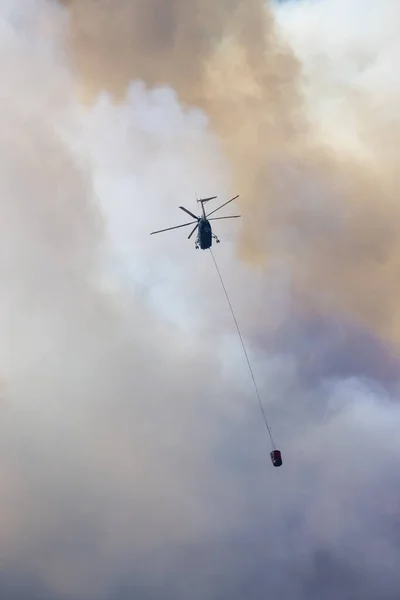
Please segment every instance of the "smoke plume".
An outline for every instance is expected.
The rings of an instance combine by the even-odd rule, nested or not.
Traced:
[[[396,51],[397,4],[390,2],[369,8],[363,28],[350,25],[363,8],[354,0],[340,20],[332,1],[288,3],[274,10],[260,0],[245,2],[162,2],[121,1],[115,6],[105,0],[67,1],[71,19],[69,38],[82,89],[90,99],[105,88],[118,100],[123,98],[131,81],[139,79],[150,85],[171,85],[184,103],[204,108],[229,160],[232,176],[229,192],[240,193],[240,206],[244,216],[239,248],[241,257],[268,263],[277,254],[285,257],[294,273],[294,285],[305,301],[323,311],[340,310],[397,343],[400,335],[397,295],[398,252],[396,226],[399,214],[396,199],[398,180],[396,151],[400,128],[396,113],[398,91],[391,68]],[[334,21],[341,32],[332,30]]]
[[[1,264],[0,331],[1,422],[0,429],[0,595],[5,598],[57,600],[150,598],[154,600],[318,599],[393,600],[398,597],[399,410],[397,272],[397,103],[400,85],[394,66],[398,43],[399,3],[388,0],[369,6],[358,0],[283,3],[183,1],[3,0],[0,9],[0,72],[2,77],[0,149]],[[150,238],[149,231],[180,223],[179,204],[195,210],[194,194],[226,197],[240,192],[241,223],[217,221],[222,243],[214,250],[244,333],[266,411],[284,459],[283,469],[273,469],[269,459],[270,445],[227,305],[208,253],[195,252],[183,229]]]

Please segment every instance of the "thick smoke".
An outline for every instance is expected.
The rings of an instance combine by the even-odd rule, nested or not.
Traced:
[[[265,228],[268,222],[268,198],[271,192],[267,166],[274,157],[280,157],[289,139],[294,148],[306,129],[301,110],[302,100],[298,90],[301,72],[299,63],[277,37],[272,15],[261,0],[251,0],[245,3],[231,0],[221,2],[180,0],[160,3],[154,0],[150,2],[122,0],[117,7],[106,0],[88,0],[84,2],[67,0],[71,18],[70,43],[80,77],[84,97],[90,99],[102,89],[108,89],[117,100],[124,96],[130,81],[140,79],[151,85],[171,85],[184,103],[194,104],[205,109],[210,118],[212,130],[217,133],[231,161],[233,176],[230,192],[240,191],[242,208],[248,207],[241,250],[254,261],[264,249]],[[265,224],[262,231],[255,231],[259,222]]]
[[[91,98],[105,88],[117,99],[123,98],[130,81],[140,79],[151,85],[170,84],[178,93],[181,100],[204,108],[231,164],[232,182],[228,192],[241,193],[240,206],[244,214],[239,255],[269,264],[276,254],[287,259],[294,273],[294,284],[304,301],[321,310],[340,310],[396,342],[400,339],[397,287],[398,257],[396,224],[398,220],[397,190],[398,186],[397,149],[400,130],[397,111],[399,88],[393,65],[397,49],[398,4],[392,0],[365,8],[359,1],[338,4],[330,0],[286,3],[274,11],[260,0],[245,2],[188,2],[184,0],[163,3],[122,0],[115,5],[105,0],[66,0],[70,13],[70,42],[82,89]],[[363,27],[353,25],[362,14]]]
[[[366,5],[351,0],[349,12],[338,11],[330,1],[265,10],[260,2],[213,2],[57,2],[53,0],[7,0],[0,6],[3,127],[0,134],[1,271],[2,294],[0,303],[2,400],[0,524],[1,592],[3,598],[203,600],[278,597],[287,600],[331,598],[386,600],[399,597],[398,473],[398,361],[386,341],[397,341],[395,199],[396,174],[393,149],[398,81],[385,79],[393,61],[397,4],[385,1],[375,8],[364,33],[358,33]],[[180,231],[150,238],[148,231],[179,222],[179,203],[194,209],[194,194],[241,193],[240,255],[262,263],[258,270],[236,259],[238,223],[217,226],[223,242],[216,252],[244,330],[266,408],[286,463],[274,471],[268,459],[269,446],[226,303],[207,253],[196,252]]]

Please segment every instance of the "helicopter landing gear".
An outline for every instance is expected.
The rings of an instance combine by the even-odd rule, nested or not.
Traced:
[[[199,249],[199,246],[197,242],[195,244],[195,249]]]
[[[216,241],[216,243],[220,243],[220,241],[218,237],[214,234],[212,234],[212,236]]]

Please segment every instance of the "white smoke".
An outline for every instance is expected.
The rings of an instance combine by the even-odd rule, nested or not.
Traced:
[[[146,586],[156,598],[233,598],[249,579],[260,582],[248,597],[264,598],[266,581],[275,595],[288,599],[305,597],[306,581],[313,578],[313,557],[321,549],[375,580],[376,598],[385,598],[397,583],[398,548],[386,527],[394,522],[399,488],[396,475],[400,449],[395,433],[399,422],[396,385],[388,385],[383,372],[375,376],[354,366],[354,355],[366,349],[353,322],[342,323],[342,338],[326,316],[303,313],[300,299],[290,294],[291,273],[284,256],[275,256],[266,271],[251,269],[236,260],[235,245],[239,225],[228,221],[217,228],[222,241],[216,253],[244,331],[252,332],[250,352],[272,427],[283,454],[284,468],[274,471],[269,461],[269,444],[230,315],[210,258],[186,240],[185,229],[150,237],[150,231],[185,221],[187,217],[176,208],[181,204],[196,210],[195,193],[226,199],[231,182],[230,165],[208,123],[207,115],[196,108],[184,109],[172,89],[148,89],[140,82],[131,82],[125,102],[115,105],[105,92],[92,108],[79,105],[74,72],[65,45],[67,13],[54,3],[43,0],[11,0],[0,7],[0,66],[2,77],[0,152],[1,255],[0,348],[2,386],[0,544],[4,578],[33,579],[56,596],[114,598],[119,587]],[[325,85],[320,84],[316,55],[323,55],[333,75],[328,84],[337,90],[347,51],[331,52],[331,46],[357,44],[359,57],[373,39],[379,49],[377,16],[394,23],[394,3],[382,2],[363,37],[355,31],[355,18],[367,13],[365,6],[350,0],[354,23],[327,0],[318,4],[286,5],[277,13],[309,76],[309,102],[317,105],[318,120],[326,122]],[[333,112],[344,133],[333,142],[350,153],[356,150],[343,141],[349,112],[342,106]],[[206,557],[199,560],[193,548],[205,548]],[[341,361],[350,367],[344,375]]]

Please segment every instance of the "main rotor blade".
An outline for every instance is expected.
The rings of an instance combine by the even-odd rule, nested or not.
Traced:
[[[240,215],[235,215],[231,216],[227,216],[214,218],[208,219],[211,220],[219,220],[224,219],[237,218],[242,216]]]
[[[197,223],[196,225],[190,234],[189,233],[188,239],[190,239],[198,227],[200,225]]]
[[[179,206],[179,208],[191,216],[195,219],[197,220],[200,218],[198,217],[191,212],[189,210],[182,206]]]
[[[217,196],[212,196],[214,197],[210,197],[196,200],[199,202],[206,202],[217,198]]]
[[[167,231],[179,228],[188,226],[193,224],[195,222],[191,222],[177,226],[172,227],[161,230],[155,231],[150,233],[150,235]],[[198,223],[197,224],[198,226]]]
[[[240,195],[237,195],[226,202],[217,208],[215,209],[207,215],[207,218],[226,205],[236,199]]]

